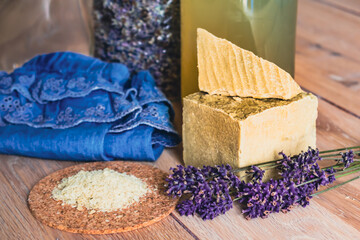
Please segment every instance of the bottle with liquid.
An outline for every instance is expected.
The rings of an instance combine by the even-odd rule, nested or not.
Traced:
[[[252,51],[257,55],[276,64],[293,76],[294,72],[295,42],[297,7],[297,0],[190,0],[181,0],[181,92],[183,97],[194,92],[198,91],[198,83],[196,37],[196,29],[200,27],[205,29],[218,37],[227,39],[242,48]]]

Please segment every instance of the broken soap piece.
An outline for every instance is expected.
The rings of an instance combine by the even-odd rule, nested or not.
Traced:
[[[198,29],[197,37],[199,80],[199,86],[200,90],[213,94],[219,94],[229,96],[251,97],[258,98],[271,98],[290,99],[303,91],[288,73],[272,63],[257,56],[253,53],[239,47],[224,39],[220,39],[203,29]]]

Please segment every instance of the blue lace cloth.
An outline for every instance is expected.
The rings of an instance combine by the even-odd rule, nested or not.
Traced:
[[[155,87],[154,80],[148,71],[143,71],[131,76],[126,66],[118,63],[106,63],[94,58],[71,52],[58,52],[38,56],[29,61],[12,73],[0,72],[0,153],[22,155],[41,158],[65,160],[107,160],[120,159],[143,160],[156,160],[160,155],[165,147],[171,147],[177,145],[181,140],[171,123],[174,114],[171,104],[159,90]]]

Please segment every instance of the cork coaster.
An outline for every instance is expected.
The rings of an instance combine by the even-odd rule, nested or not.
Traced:
[[[74,233],[95,234],[105,234],[129,231],[148,226],[159,221],[167,216],[174,210],[177,200],[166,195],[164,185],[167,174],[160,170],[151,166],[137,163],[125,162],[95,162],[76,165],[57,171],[40,180],[33,188],[30,192],[28,199],[29,207],[32,213],[38,220],[44,224],[57,229]],[[67,204],[62,205],[63,201],[57,201],[51,198],[52,191],[59,183],[64,178],[74,175],[81,170],[88,171],[104,169],[107,168],[123,173],[127,173],[136,176],[148,184],[152,191],[140,198],[139,202],[120,210],[109,212],[103,212],[97,211],[93,214],[85,208],[81,211]]]

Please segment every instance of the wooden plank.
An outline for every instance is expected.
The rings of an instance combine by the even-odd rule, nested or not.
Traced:
[[[261,219],[245,220],[237,206],[226,214],[218,217],[211,221],[204,221],[197,217],[185,217],[177,216],[201,239],[299,239],[325,239],[331,235],[334,239],[356,239],[360,234],[357,229],[346,224],[340,220],[337,216],[333,214],[316,202],[313,201],[307,208],[295,208],[292,212],[285,214],[282,213],[270,215],[267,219]]]
[[[313,67],[312,70],[316,70],[324,75],[323,76],[324,82],[331,82],[338,83],[347,88],[347,92],[358,94],[360,93],[360,76],[359,63],[351,59],[349,59],[329,49],[325,49],[320,45],[308,39],[298,36],[297,41],[296,68],[301,70],[302,61]],[[307,73],[307,78],[310,81],[321,81],[319,80],[315,79]],[[300,67],[298,62],[300,61]]]
[[[360,120],[353,116],[346,114],[330,104],[320,100],[319,107],[320,111],[317,123],[317,144],[320,149],[330,149],[360,145],[360,129],[356,127],[360,125]],[[356,180],[337,189],[319,195],[312,201],[315,201],[340,218],[349,225],[358,228],[360,221],[360,180]],[[339,183],[356,176],[356,174],[336,181]]]
[[[0,202],[0,239],[80,239],[194,239],[176,220],[171,217],[166,218],[160,222],[145,228],[126,233],[95,236],[69,233],[50,228],[40,223],[33,217],[28,209],[26,200],[29,192],[32,186],[43,177],[54,171],[78,163],[67,161],[56,161],[35,159],[23,157],[0,155]],[[168,162],[166,153],[162,157],[164,162]]]
[[[336,0],[316,0],[319,1],[321,3],[326,4],[333,7],[337,8],[348,13],[353,14],[360,17],[360,5],[358,0],[340,0],[342,1]]]
[[[307,60],[309,58],[301,56],[301,54],[298,54],[296,59],[297,63],[297,68],[295,72],[295,78],[298,83],[304,88],[319,95],[327,100],[352,113],[360,117],[360,94],[356,91],[352,91],[346,86],[330,78],[339,75],[333,75],[325,70],[317,67]]]
[[[359,17],[345,12],[338,9],[313,0],[300,0],[298,7],[298,22],[297,35],[310,39],[328,49],[332,50],[358,62],[360,62],[360,44],[358,40],[359,32],[357,30],[360,23],[360,19]]]
[[[302,86],[311,91],[316,93],[344,109],[352,112],[360,117],[360,71],[359,67],[360,61],[360,57],[357,51],[360,51],[360,44],[357,40],[355,29],[360,25],[360,18],[342,11],[338,9],[321,3],[317,1],[304,0],[299,2],[297,38],[296,67],[295,80]]]
[[[357,126],[360,126],[360,119],[357,118],[340,110],[332,105],[320,100],[319,103],[319,113],[317,121],[317,146],[323,150],[349,146],[356,146],[360,145],[360,128]]]
[[[319,195],[313,198],[311,204],[315,202],[320,205],[326,209],[326,211],[330,212],[342,220],[346,225],[351,226],[358,229],[360,222],[360,197],[358,193],[359,190],[360,180],[356,180],[356,181],[340,187],[339,189],[329,191],[325,193]],[[339,183],[351,178],[352,177],[346,177],[348,178],[338,180]]]

